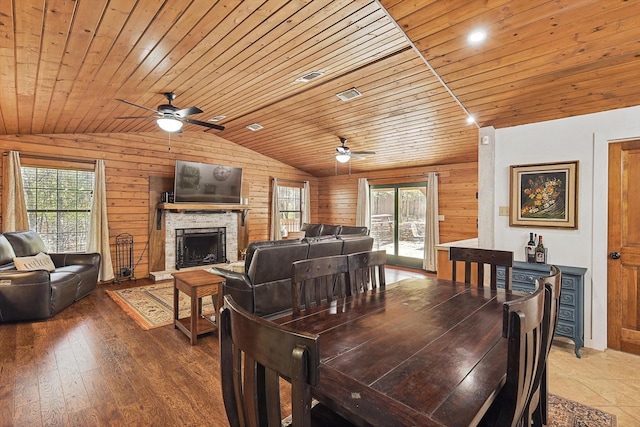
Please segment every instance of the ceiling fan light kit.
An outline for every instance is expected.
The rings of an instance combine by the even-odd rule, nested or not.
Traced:
[[[168,117],[163,117],[156,120],[157,124],[163,130],[167,132],[176,132],[181,130],[183,126],[182,122],[176,119]]]

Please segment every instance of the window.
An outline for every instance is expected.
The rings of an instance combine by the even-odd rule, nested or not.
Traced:
[[[282,186],[278,185],[278,205],[280,213],[280,224],[289,232],[299,231],[302,223],[302,213],[303,187],[296,187]]]
[[[30,227],[39,233],[46,245],[48,250],[52,252],[63,252],[84,251],[86,247],[92,198],[94,175],[93,171],[79,170],[71,170],[23,166],[21,170]]]

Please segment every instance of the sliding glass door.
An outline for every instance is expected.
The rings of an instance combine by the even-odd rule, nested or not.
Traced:
[[[380,185],[374,185],[370,187],[371,235],[374,239],[374,250],[386,250],[389,264],[418,268],[421,268],[424,255],[424,240],[426,209],[426,182],[415,183]]]

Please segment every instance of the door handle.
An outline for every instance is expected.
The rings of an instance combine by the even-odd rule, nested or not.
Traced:
[[[615,252],[611,252],[609,255],[611,259],[619,259],[621,255],[619,254],[621,253],[617,252],[613,251]]]

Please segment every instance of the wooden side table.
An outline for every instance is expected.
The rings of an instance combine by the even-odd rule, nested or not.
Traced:
[[[198,336],[207,333],[212,332],[217,329],[217,312],[220,308],[222,303],[223,286],[225,279],[205,270],[192,270],[173,273],[174,281],[174,328],[179,329],[189,337],[191,345],[196,345]],[[203,317],[202,314],[202,297],[215,295],[213,294],[217,294],[215,322]],[[190,296],[191,302],[191,313],[189,317],[179,319],[179,294],[180,290]]]

